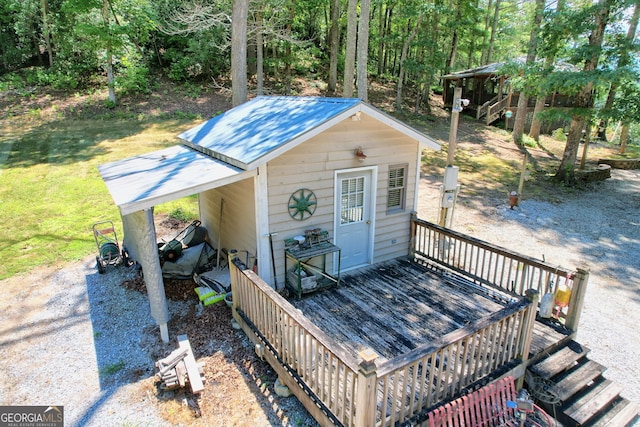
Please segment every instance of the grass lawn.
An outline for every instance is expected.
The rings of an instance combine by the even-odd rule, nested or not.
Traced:
[[[118,239],[122,239],[120,215],[97,169],[98,165],[177,144],[176,134],[200,122],[185,118],[150,118],[146,117],[123,119],[107,115],[101,118],[83,119],[62,119],[51,121],[32,120],[28,122],[15,122],[1,127],[0,150],[0,227],[0,280],[41,265],[81,259],[88,254],[97,252],[91,229],[95,222],[110,219],[117,225]],[[196,202],[194,197],[157,207],[155,212],[168,213],[173,210],[189,215],[196,214]]]

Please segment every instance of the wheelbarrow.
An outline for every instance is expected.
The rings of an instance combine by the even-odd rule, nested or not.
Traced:
[[[98,252],[96,259],[96,263],[99,274],[105,274],[107,266],[115,266],[123,264],[128,265],[128,257],[124,249],[121,250],[114,225],[112,221],[109,220],[96,223],[92,226],[93,233]]]

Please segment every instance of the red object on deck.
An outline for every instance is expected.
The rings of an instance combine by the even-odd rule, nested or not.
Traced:
[[[437,408],[427,414],[428,427],[459,427],[504,426],[518,426],[520,422],[516,415],[517,409],[507,406],[507,401],[516,402],[517,394],[513,377],[508,376]],[[548,415],[536,406],[536,415],[544,417],[546,425],[551,425]],[[524,425],[539,426],[537,422],[530,420]]]

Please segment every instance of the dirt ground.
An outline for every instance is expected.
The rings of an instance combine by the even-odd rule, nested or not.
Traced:
[[[295,398],[276,397],[273,387],[276,377],[272,369],[257,357],[247,337],[232,328],[230,309],[223,303],[203,308],[198,306],[191,282],[171,281],[165,285],[171,308],[170,336],[187,333],[198,361],[204,363],[205,391],[197,397],[186,391],[161,391],[154,377],[153,362],[176,348],[175,340],[165,345],[159,340],[157,328],[149,315],[142,282],[131,268],[97,275],[92,256],[82,262],[41,268],[0,282],[4,293],[0,303],[0,368],[5,374],[0,387],[0,404],[64,405],[69,425],[127,425],[312,426],[317,425]],[[513,211],[507,208],[507,195],[517,177],[503,183],[474,174],[460,175],[462,187],[452,227],[490,242],[569,267],[588,261],[592,270],[590,291],[581,325],[580,340],[591,348],[594,359],[610,366],[609,375],[624,386],[624,395],[638,402],[640,373],[636,361],[640,345],[635,328],[640,322],[639,235],[640,177],[637,172],[624,172],[603,184],[594,184],[580,191],[567,189],[540,198],[524,197],[520,207]],[[508,136],[463,119],[459,131],[461,161],[490,151],[495,157],[517,164],[523,155],[508,142]],[[431,163],[423,169],[420,187],[420,215],[428,220],[436,219],[438,190],[443,168]],[[153,108],[200,111],[206,117],[226,104],[224,97],[199,101],[183,97]],[[548,175],[557,159],[553,149],[533,149],[533,174]],[[424,131],[446,143],[447,134],[447,113],[435,111],[432,120],[424,124]],[[158,235],[171,235],[185,224],[158,218]]]

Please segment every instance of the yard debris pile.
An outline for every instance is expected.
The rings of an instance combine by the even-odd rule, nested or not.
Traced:
[[[178,335],[178,348],[172,352],[166,357],[157,361],[155,365],[157,369],[156,377],[160,382],[160,389],[170,390],[183,387],[189,384],[193,394],[199,394],[204,388],[202,375],[205,365],[196,363],[187,335]]]
[[[194,289],[197,286],[193,280],[169,279],[165,278],[164,280],[165,293],[167,298],[174,301],[186,301],[190,299],[196,300]],[[133,279],[123,281],[120,285],[127,289],[137,291],[143,294],[146,294],[146,287],[142,276],[138,275]]]

